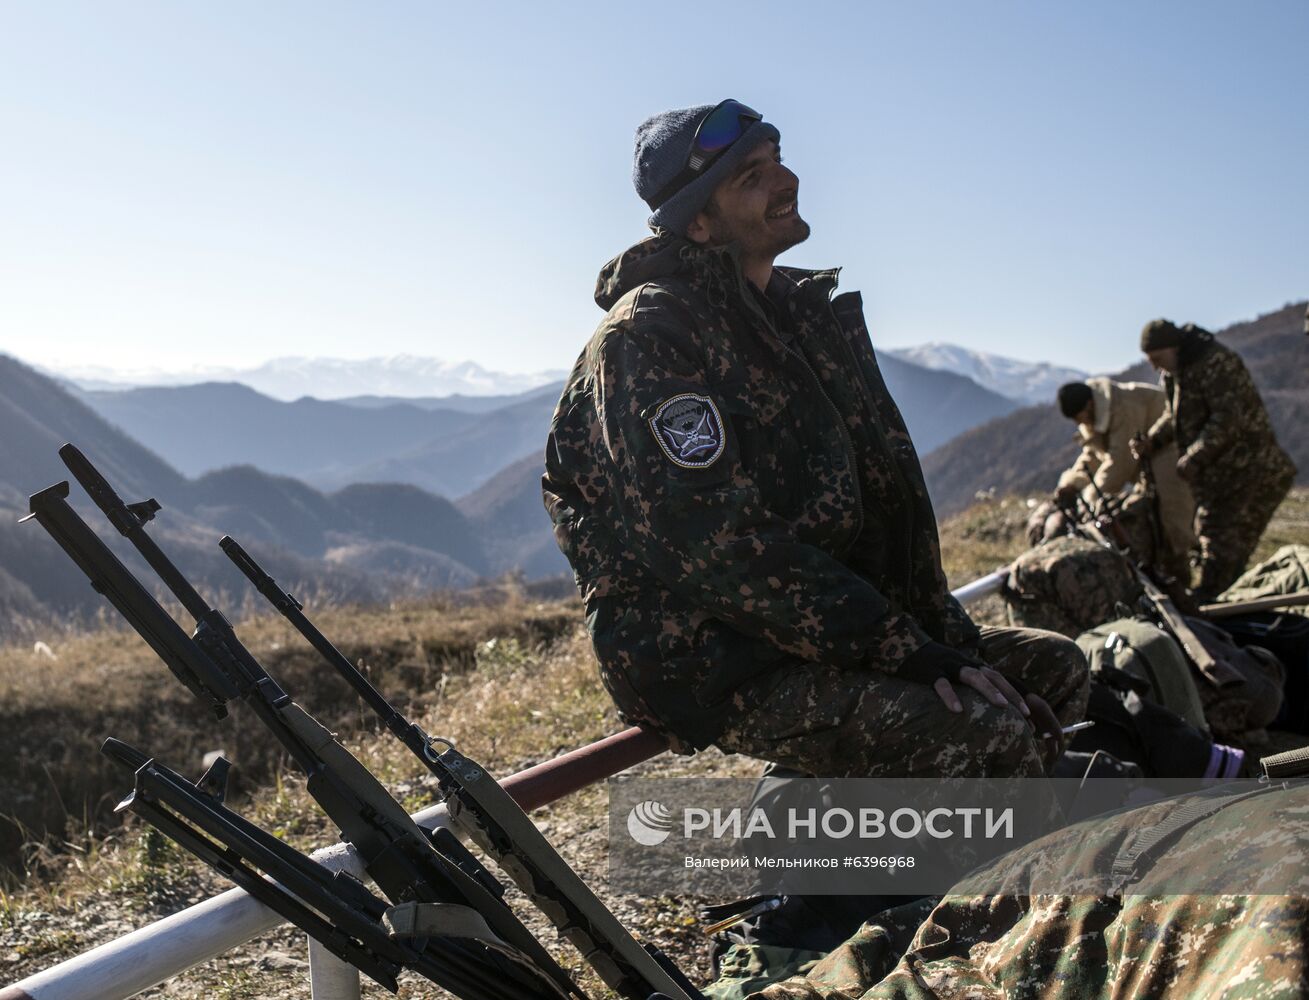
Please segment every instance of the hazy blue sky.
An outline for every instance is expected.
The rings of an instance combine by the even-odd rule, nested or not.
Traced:
[[[1155,314],[1219,326],[1309,295],[1309,3],[716,3],[279,3],[4,3],[0,13],[0,349],[37,362],[123,367],[249,364],[287,353],[358,357],[408,352],[518,371],[568,367],[601,314],[590,298],[597,268],[648,230],[630,182],[631,134],[643,116],[670,107],[738,97],[778,124],[814,236],[783,259],[804,266],[844,265],[843,288],[862,288],[877,345],[936,341],[1108,370],[1134,359],[1137,330]]]

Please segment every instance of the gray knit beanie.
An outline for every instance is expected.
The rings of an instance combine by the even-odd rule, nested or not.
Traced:
[[[696,130],[701,122],[717,105],[701,106],[672,110],[652,116],[641,124],[636,133],[633,179],[637,194],[654,210],[648,221],[652,228],[660,227],[684,236],[689,225],[708,202],[715,188],[754,147],[766,140],[779,141],[780,134],[774,125],[761,121],[752,122],[729,148],[701,174],[679,189],[660,206],[653,199],[686,168]]]
[[[1141,333],[1140,348],[1143,353],[1147,353],[1151,351],[1180,346],[1185,333],[1169,320],[1160,318],[1151,321],[1144,326]]]

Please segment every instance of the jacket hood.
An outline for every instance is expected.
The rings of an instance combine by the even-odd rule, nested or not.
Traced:
[[[1193,324],[1187,324],[1181,329],[1182,339],[1179,346],[1178,361],[1179,367],[1186,367],[1202,357],[1215,342],[1215,336],[1208,331]]]
[[[1085,381],[1092,393],[1094,421],[1092,431],[1093,435],[1102,435],[1107,432],[1111,418],[1112,396],[1112,380],[1107,377],[1093,377]],[[1079,425],[1079,430],[1085,438],[1090,438],[1085,429]]]
[[[705,248],[664,229],[624,251],[607,263],[598,275],[594,297],[599,306],[607,311],[626,293],[647,282],[705,268],[726,278],[738,272],[735,247]]]
[[[738,247],[734,244],[717,247],[705,247],[665,230],[660,231],[630,247],[604,265],[597,278],[594,296],[596,303],[607,312],[625,294],[644,283],[678,275],[687,276],[698,275],[709,284],[717,284],[721,292],[745,282],[739,266]],[[816,270],[779,266],[774,269],[775,276],[780,275],[797,287],[802,286],[830,295],[836,288],[839,268]]]

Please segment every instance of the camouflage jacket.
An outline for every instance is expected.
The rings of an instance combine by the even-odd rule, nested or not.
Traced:
[[[1245,492],[1294,474],[1295,468],[1289,456],[1278,444],[1264,404],[1249,373],[1238,354],[1218,342],[1212,334],[1189,324],[1184,330],[1177,373],[1164,376],[1166,410],[1150,430],[1149,438],[1156,449],[1176,442],[1180,455],[1192,466],[1191,487],[1198,501],[1230,492],[1237,483]]]
[[[949,594],[941,563],[935,520],[914,447],[877,366],[856,293],[833,297],[837,272],[777,269],[766,298],[743,279],[733,248],[706,249],[663,233],[632,247],[601,270],[595,299],[608,312],[572,371],[555,414],[547,447],[544,495],[558,543],[573,567],[605,683],[627,720],[651,724],[673,737],[677,749],[708,746],[743,705],[732,696],[743,683],[804,660],[893,672],[930,637],[962,647],[977,641],[976,628]]]

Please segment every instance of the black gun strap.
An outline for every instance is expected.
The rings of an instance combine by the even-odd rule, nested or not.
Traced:
[[[1265,786],[1254,790],[1236,793],[1229,789],[1208,794],[1181,807],[1159,822],[1139,832],[1119,850],[1112,864],[1111,873],[1114,878],[1114,894],[1118,893],[1143,876],[1149,865],[1172,843],[1173,839],[1195,824],[1229,806],[1267,791],[1270,786]]]

